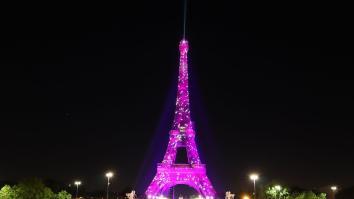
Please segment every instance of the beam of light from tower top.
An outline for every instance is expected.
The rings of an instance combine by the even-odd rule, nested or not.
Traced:
[[[183,39],[185,39],[186,29],[186,25],[187,11],[187,0],[184,0],[184,6],[183,21]]]

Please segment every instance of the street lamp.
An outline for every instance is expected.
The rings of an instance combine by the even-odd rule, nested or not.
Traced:
[[[106,199],[109,199],[109,192],[110,178],[112,178],[114,174],[112,173],[114,172],[108,172],[104,175],[107,177],[107,194]]]
[[[78,194],[79,186],[81,185],[81,181],[75,181],[74,183],[76,186],[76,198],[78,198]]]
[[[244,199],[250,199],[248,195],[245,195],[241,198]]]
[[[249,176],[250,178],[253,182],[254,188],[253,186],[254,190],[253,191],[254,199],[256,199],[256,180],[260,179],[259,178],[258,174],[252,174]]]
[[[337,190],[337,186],[331,186],[331,189],[333,193],[333,199],[335,199],[335,193]]]

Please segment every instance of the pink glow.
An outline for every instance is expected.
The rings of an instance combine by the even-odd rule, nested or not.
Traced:
[[[180,56],[180,61],[178,83],[176,106],[175,115],[172,129],[170,132],[168,147],[162,163],[158,164],[157,169],[157,173],[146,192],[146,196],[149,198],[154,199],[167,193],[171,187],[180,184],[188,185],[198,191],[203,198],[213,199],[215,196],[215,191],[211,183],[206,174],[206,170],[205,165],[201,163],[198,153],[195,141],[195,132],[192,125],[190,114],[189,103],[188,80],[188,60],[187,56],[188,50],[188,41],[183,39],[179,44]],[[175,164],[176,156],[178,147],[185,147],[187,152],[188,160],[188,164]]]

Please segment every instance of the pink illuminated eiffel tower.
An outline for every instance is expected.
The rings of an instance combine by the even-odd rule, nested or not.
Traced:
[[[146,196],[150,199],[155,199],[167,194],[171,187],[181,184],[190,186],[196,190],[204,199],[213,199],[216,193],[211,183],[206,174],[206,169],[205,165],[201,163],[198,153],[195,141],[195,132],[191,121],[189,105],[188,78],[188,62],[187,58],[188,48],[188,41],[184,39],[179,43],[180,61],[178,82],[178,86],[175,115],[172,129],[170,132],[168,147],[162,163],[158,164],[157,169],[157,173],[150,185],[146,191]],[[177,149],[184,146],[187,152],[188,164],[176,164]]]

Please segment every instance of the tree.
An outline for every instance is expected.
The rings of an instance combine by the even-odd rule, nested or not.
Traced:
[[[298,192],[291,194],[290,199],[326,199],[326,194],[324,193],[315,194],[314,192],[310,191],[304,191],[306,192],[302,192],[298,193]]]
[[[326,199],[326,194],[324,193],[320,193],[309,190],[306,190],[297,188],[291,189],[291,191],[287,188],[279,186],[280,185],[271,185],[267,186],[263,194],[265,199]]]
[[[293,193],[291,196],[291,199],[304,199],[305,197],[305,193],[303,192],[300,193],[296,192],[297,193]]]
[[[1,188],[0,193],[0,199],[14,199],[13,189],[10,187],[12,186],[6,185],[5,186]]]
[[[284,188],[278,185],[266,187],[265,194],[265,198],[268,199],[289,199],[289,192],[287,188]]]
[[[55,195],[51,190],[51,189],[47,187],[43,184],[41,180],[35,178],[33,179],[28,179],[21,182],[17,185],[13,187],[13,189],[15,193],[15,199],[55,199]]]
[[[322,194],[315,194],[315,193],[311,191],[307,191],[306,193],[305,191],[305,195],[304,199],[326,199],[326,194],[320,193]]]
[[[56,199],[71,199],[72,198],[71,194],[70,194],[67,192],[63,190],[64,191],[60,191],[57,195]]]
[[[326,199],[327,194],[325,193],[320,193],[320,195],[319,193],[317,197],[320,199]]]

